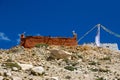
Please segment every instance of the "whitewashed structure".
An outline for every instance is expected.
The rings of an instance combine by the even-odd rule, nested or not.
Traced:
[[[102,43],[101,42],[100,47],[107,48],[113,50],[119,50],[118,45],[117,43]],[[96,46],[98,46],[94,43],[86,43],[82,45]]]

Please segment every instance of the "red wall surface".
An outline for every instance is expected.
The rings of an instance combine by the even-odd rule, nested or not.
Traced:
[[[37,36],[30,36],[24,37],[24,35],[21,35],[21,40],[20,45],[26,48],[30,48],[35,47],[36,44],[43,44],[54,45],[67,46],[77,46],[78,45],[77,42],[77,37],[75,34],[73,38],[69,38],[55,37],[51,37]]]

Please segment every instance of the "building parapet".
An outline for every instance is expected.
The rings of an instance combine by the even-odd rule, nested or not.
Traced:
[[[26,38],[24,34],[21,34],[21,38],[20,45],[26,48],[30,48],[35,47],[35,45],[39,44],[43,44],[54,45],[67,46],[77,46],[78,45],[77,40],[77,34],[74,33],[72,38],[68,37],[70,38],[64,37],[54,37],[46,36],[48,37],[42,36],[26,36]]]

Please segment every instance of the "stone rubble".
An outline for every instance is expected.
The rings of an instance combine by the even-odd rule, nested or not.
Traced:
[[[79,45],[81,46],[73,47],[55,46],[41,47],[38,48],[36,47],[30,49],[17,46],[7,50],[0,50],[0,80],[120,80],[120,51],[110,50],[106,48],[100,48],[93,46],[92,47],[87,45]]]

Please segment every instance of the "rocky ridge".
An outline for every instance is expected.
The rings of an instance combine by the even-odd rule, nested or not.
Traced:
[[[30,49],[24,48],[20,46],[17,46],[12,48],[8,50],[0,50],[0,80],[120,80],[120,52],[118,51],[111,50],[106,48],[101,48],[93,46],[83,45],[82,45],[75,47],[54,46],[45,46],[41,45],[43,46],[38,46]]]

